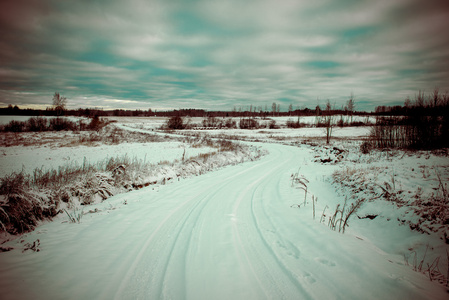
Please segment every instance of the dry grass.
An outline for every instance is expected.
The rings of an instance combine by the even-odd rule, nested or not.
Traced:
[[[175,140],[175,138],[148,133],[128,131],[118,128],[113,123],[98,130],[82,131],[74,131],[76,132],[66,131],[57,132],[53,131],[33,132],[0,132],[0,146],[4,147],[19,146],[46,146],[58,148],[59,147],[92,146],[97,146],[103,144],[110,145],[122,143],[126,142],[131,143],[144,143],[159,142]]]
[[[88,205],[96,202],[100,202],[114,195],[158,183],[164,184],[176,177],[185,177],[202,174],[223,166],[240,162],[244,159],[256,159],[262,155],[260,151],[249,150],[249,147],[240,145],[227,141],[206,139],[200,141],[218,150],[210,153],[204,153],[188,159],[182,159],[171,162],[162,162],[156,165],[137,158],[130,158],[126,156],[110,158],[94,163],[90,163],[85,160],[82,165],[70,164],[61,166],[57,169],[47,170],[43,168],[35,169],[31,175],[23,172],[11,174],[0,179],[0,230],[13,234],[18,234],[32,230],[41,220],[50,219],[65,209],[79,205]],[[80,214],[66,212],[70,219],[78,222]],[[200,140],[189,138],[185,141],[194,144],[198,144]],[[173,169],[172,175],[166,175],[166,169]],[[145,139],[154,137],[143,135]]]
[[[348,226],[348,222],[350,217],[355,214],[362,205],[366,199],[358,199],[355,203],[351,203],[349,207],[347,207],[347,198],[345,198],[344,204],[340,210],[340,204],[338,204],[334,213],[330,217],[329,215],[328,225],[332,230],[337,231],[343,233],[345,232],[345,228]]]
[[[429,249],[429,244],[427,244],[426,249],[421,259],[419,259],[416,251],[412,251],[409,255],[404,255],[405,266],[411,266],[414,271],[428,275],[430,281],[436,281],[441,284],[449,288],[449,251],[446,249],[447,263],[447,269],[446,276],[440,269],[440,263],[441,257],[437,257],[430,263],[426,259],[427,253]],[[412,260],[410,263],[410,258]]]

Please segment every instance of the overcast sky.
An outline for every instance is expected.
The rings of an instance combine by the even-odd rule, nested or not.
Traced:
[[[201,108],[209,110],[231,110],[236,106],[269,106],[276,101],[284,112],[289,106],[314,108],[318,104],[323,105],[327,99],[341,108],[353,92],[357,110],[372,110],[379,105],[402,105],[406,96],[413,99],[419,89],[429,93],[437,86],[443,92],[449,90],[449,1],[421,0],[287,0],[193,0],[189,1],[161,0],[101,0],[97,1],[1,0],[0,7],[0,106],[15,105],[22,107],[46,107],[50,105],[53,93],[58,92],[67,97],[69,108],[90,107],[137,109],[156,109]]]

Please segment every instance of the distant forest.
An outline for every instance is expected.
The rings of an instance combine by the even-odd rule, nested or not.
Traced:
[[[410,98],[406,98],[403,106],[377,106],[373,112],[356,111],[352,94],[350,99],[345,106],[340,109],[335,109],[328,100],[326,107],[321,107],[318,105],[313,109],[306,108],[293,110],[292,104],[289,105],[288,111],[280,111],[280,105],[274,102],[270,107],[265,106],[265,109],[251,105],[245,108],[241,107],[235,107],[230,111],[209,111],[202,109],[185,109],[158,111],[150,109],[146,110],[126,110],[120,109],[110,110],[106,110],[95,108],[82,108],[74,110],[65,109],[65,104],[66,98],[59,95],[59,93],[55,93],[53,100],[58,99],[63,102],[61,106],[51,106],[44,110],[34,109],[22,109],[17,106],[8,105],[8,107],[0,108],[0,115],[48,116],[79,116],[92,117],[97,116],[101,117],[114,116],[141,117],[170,117],[174,116],[187,117],[259,117],[263,118],[283,116],[310,116],[333,115],[367,115],[390,116],[415,116],[419,115],[428,116],[438,116],[447,117],[449,114],[449,93],[441,94],[436,87],[434,91],[426,95],[420,90],[413,101]]]
[[[74,110],[67,109],[63,111],[63,115],[68,116],[79,116],[92,117],[97,116],[101,117],[114,116],[143,117],[169,117],[173,116],[190,117],[261,117],[263,118],[277,116],[319,116],[324,114],[347,115],[353,114],[362,115],[368,115],[373,113],[361,112],[359,111],[355,112],[342,109],[328,111],[324,111],[318,106],[314,109],[308,108],[293,110],[287,112],[273,111],[238,110],[226,111],[209,111],[202,109],[185,109],[161,111],[145,110],[125,110],[121,109],[109,110],[105,110],[94,108],[82,108]],[[50,107],[44,110],[34,109],[22,109],[17,106],[10,105],[5,108],[0,108],[0,115],[12,115],[35,116],[58,116],[60,112]]]

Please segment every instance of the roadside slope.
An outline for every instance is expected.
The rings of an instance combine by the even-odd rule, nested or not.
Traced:
[[[53,222],[42,226],[23,239],[31,241],[39,239],[41,252],[15,250],[0,254],[0,291],[3,299],[89,299],[340,299],[401,299],[444,299],[447,295],[443,288],[403,265],[402,258],[387,255],[369,242],[348,234],[343,235],[330,230],[311,217],[309,211],[293,209],[291,205],[299,202],[304,193],[290,187],[290,175],[314,155],[309,149],[278,145],[264,145],[271,153],[256,162],[249,162],[154,189],[147,188],[114,197],[96,206],[100,212],[85,215],[80,224]],[[332,195],[329,183],[320,181],[321,172],[319,164],[301,172],[309,178],[311,191],[320,198]]]

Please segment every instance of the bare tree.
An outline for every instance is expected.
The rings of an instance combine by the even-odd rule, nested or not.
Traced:
[[[326,103],[325,112],[324,110],[325,115],[324,117],[324,121],[326,136],[326,143],[329,144],[332,135],[332,131],[334,126],[334,117],[332,114],[332,108],[329,98]]]
[[[425,101],[424,91],[419,90],[418,93],[418,95],[415,95],[415,106],[420,108],[424,107],[425,102],[424,99]]]
[[[53,106],[58,116],[62,115],[64,112],[66,108],[67,100],[67,98],[62,96],[57,92],[56,91],[53,97]]]
[[[272,107],[273,117],[275,115],[277,106],[275,102],[272,103]]]
[[[404,102],[404,106],[407,110],[408,109],[412,106],[412,103],[409,97],[407,96]]]
[[[439,92],[439,88],[437,87],[436,86],[433,92],[432,99],[432,101],[431,106],[433,107],[437,107],[439,104],[440,99]]]
[[[353,114],[355,110],[355,102],[354,100],[355,98],[353,93],[351,93],[349,100],[348,100],[346,105],[346,109],[351,118],[351,124],[353,121]]]

